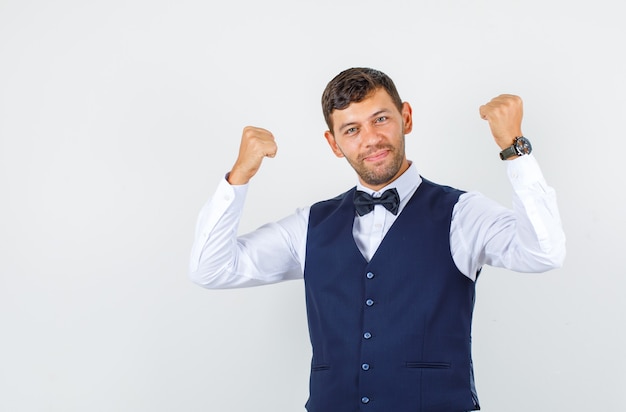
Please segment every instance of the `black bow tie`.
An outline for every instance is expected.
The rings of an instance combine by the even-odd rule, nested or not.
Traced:
[[[393,188],[385,191],[380,198],[373,198],[371,195],[365,192],[357,190],[354,195],[354,204],[358,215],[362,216],[370,212],[374,209],[374,205],[379,204],[384,206],[388,210],[395,215],[398,213],[400,200],[397,190]]]

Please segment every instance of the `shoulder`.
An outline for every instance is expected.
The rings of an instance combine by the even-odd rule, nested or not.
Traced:
[[[422,196],[429,196],[435,199],[442,201],[447,201],[455,203],[459,200],[459,197],[465,193],[465,191],[449,186],[436,183],[423,177],[422,176],[422,181],[418,188],[418,192],[422,193]]]
[[[357,187],[354,187],[332,198],[324,200],[314,203],[311,207],[311,209],[316,208],[336,207],[344,201],[347,199],[345,198],[351,199]]]
[[[310,207],[309,224],[315,225],[321,221],[334,214],[342,209],[349,208],[353,210],[353,203],[352,201],[356,187],[353,187],[347,191],[338,195],[333,198],[317,202]]]

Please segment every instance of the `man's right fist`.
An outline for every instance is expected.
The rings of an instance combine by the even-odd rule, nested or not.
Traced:
[[[274,158],[276,154],[277,146],[274,137],[268,130],[250,126],[246,126],[243,131],[238,157],[228,177],[228,182],[232,185],[240,185],[247,184],[252,177],[256,174],[260,167],[264,157]]]

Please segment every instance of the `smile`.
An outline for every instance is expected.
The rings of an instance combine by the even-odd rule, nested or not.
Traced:
[[[367,162],[375,162],[383,159],[389,154],[389,150],[381,150],[369,155],[365,157],[364,158],[363,160]]]

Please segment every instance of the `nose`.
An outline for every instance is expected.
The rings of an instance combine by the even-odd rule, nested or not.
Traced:
[[[362,126],[361,135],[363,145],[368,146],[374,146],[380,143],[382,137],[373,125]]]

